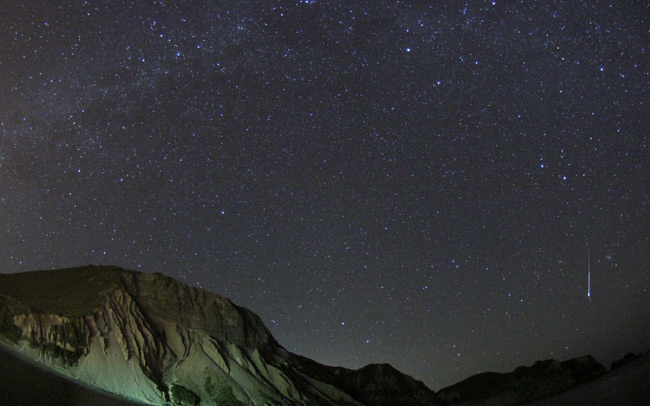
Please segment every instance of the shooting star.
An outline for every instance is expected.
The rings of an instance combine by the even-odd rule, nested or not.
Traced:
[[[591,296],[591,286],[590,267],[590,252],[588,242],[587,240],[586,245],[587,252],[588,266],[588,286],[587,297],[590,298]]]

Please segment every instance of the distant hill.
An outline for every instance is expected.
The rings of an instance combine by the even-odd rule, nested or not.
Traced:
[[[616,406],[620,405],[629,406],[650,406],[650,356],[646,355],[634,359],[619,366],[610,372],[602,376],[557,395],[533,402],[524,404],[526,406]]]
[[[458,383],[442,389],[438,393],[439,397],[450,405],[493,405],[504,406],[518,404],[547,397],[567,390],[585,382],[589,381],[605,374],[606,369],[591,356],[585,356],[561,362],[554,360],[539,361],[529,367],[519,367],[509,373],[498,373],[490,372],[478,374]]]
[[[0,275],[0,338],[7,344],[33,359],[83,383],[132,399],[154,404],[242,406],[246,405],[429,406],[443,405],[437,395],[423,384],[387,365],[371,365],[355,370],[325,366],[288,352],[277,343],[259,317],[247,309],[234,305],[230,300],[159,274],[144,274],[115,267],[88,266],[79,268]]]

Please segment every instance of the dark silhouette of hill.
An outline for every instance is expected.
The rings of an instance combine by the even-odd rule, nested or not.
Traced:
[[[556,395],[526,404],[526,406],[617,406],[621,405],[628,406],[650,406],[650,356],[646,355],[624,363],[607,374]]]
[[[607,370],[591,356],[585,356],[561,362],[554,360],[539,361],[529,367],[520,366],[510,373],[502,373],[488,372],[475,375],[449,387],[440,390],[439,395],[442,399],[452,405],[511,405],[530,401],[556,394],[603,375]]]

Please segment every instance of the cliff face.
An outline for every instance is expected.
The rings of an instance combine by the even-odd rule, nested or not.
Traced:
[[[440,390],[438,394],[440,398],[451,405],[493,405],[506,406],[536,400],[562,392],[605,374],[606,369],[591,356],[585,356],[561,362],[556,360],[539,361],[529,367],[519,367],[510,373],[496,373],[490,372],[475,375],[461,382]]]
[[[76,379],[118,394],[156,404],[192,404],[197,401],[202,405],[378,405],[439,405],[436,395],[422,384],[387,366],[370,366],[357,371],[327,367],[288,352],[277,343],[257,315],[232,303],[227,299],[201,289],[193,288],[160,274],[142,274],[113,267],[88,267],[0,276],[0,337],[26,354]]]

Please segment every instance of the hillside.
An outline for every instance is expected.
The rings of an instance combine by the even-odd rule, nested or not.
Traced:
[[[396,404],[415,406],[441,404],[435,393],[422,384],[388,366],[371,365],[356,371],[343,368],[327,367],[289,352],[279,345],[257,315],[218,295],[186,285],[160,274],[145,274],[113,267],[88,266],[79,268],[0,275],[0,336],[14,348],[61,373],[85,383],[129,398],[154,404],[164,403],[214,405],[303,405],[380,406]]]

